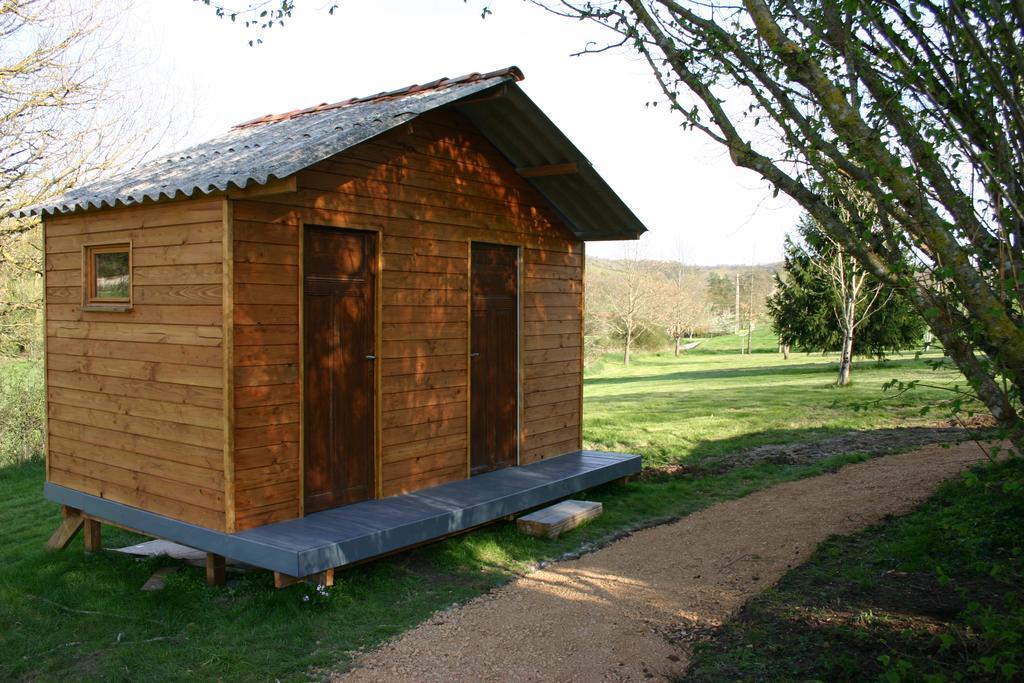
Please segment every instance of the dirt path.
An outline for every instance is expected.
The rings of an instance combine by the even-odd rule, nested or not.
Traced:
[[[787,570],[806,561],[817,545],[832,534],[848,534],[892,515],[905,514],[930,495],[940,482],[984,457],[977,445],[964,444],[947,449],[935,446],[848,466],[836,473],[779,485],[735,501],[719,504],[674,523],[644,530],[577,560],[555,564],[517,580],[458,609],[440,614],[381,648],[356,660],[353,670],[339,677],[347,681],[627,681],[671,679],[681,674],[687,665],[689,637],[702,629],[722,623],[746,601],[776,582]]]

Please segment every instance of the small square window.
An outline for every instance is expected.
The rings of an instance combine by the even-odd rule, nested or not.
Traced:
[[[128,242],[119,244],[86,245],[84,257],[84,303],[87,308],[103,308],[123,310],[131,306],[132,293],[131,278],[131,246]]]

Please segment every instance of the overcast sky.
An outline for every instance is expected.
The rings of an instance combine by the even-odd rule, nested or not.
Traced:
[[[493,14],[482,20],[480,0],[340,0],[333,16],[327,13],[328,0],[299,0],[297,13],[286,25],[263,33],[263,44],[250,48],[247,41],[257,35],[216,16],[211,8],[191,0],[136,0],[131,23],[137,46],[144,46],[145,73],[165,84],[191,120],[182,143],[198,142],[218,134],[234,124],[259,116],[459,75],[518,65],[527,76],[521,87],[574,142],[650,230],[641,242],[646,257],[680,259],[699,265],[765,263],[781,259],[783,235],[794,227],[799,210],[784,197],[772,198],[770,188],[754,174],[734,167],[724,152],[697,132],[685,131],[663,105],[651,108],[646,103],[660,99],[658,88],[645,65],[627,51],[571,57],[591,41],[603,41],[609,37],[596,25],[555,17],[521,0],[487,0]],[[589,243],[588,255],[620,256],[618,243]]]

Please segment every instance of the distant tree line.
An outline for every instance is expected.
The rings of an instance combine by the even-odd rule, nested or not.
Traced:
[[[618,350],[627,366],[635,349],[656,350],[670,348],[678,356],[695,337],[741,333],[737,345],[738,351],[744,348],[749,331],[766,321],[767,307],[766,300],[774,288],[776,266],[725,266],[714,268],[693,266],[677,261],[655,261],[642,258],[634,247],[622,260],[588,259],[586,281],[585,352],[589,360],[613,350]]]
[[[675,261],[644,260],[635,246],[620,260],[588,258],[586,273],[585,331],[585,358],[588,362],[615,350],[627,366],[636,350],[653,351],[671,348],[677,357],[693,339],[727,334],[737,336],[736,351],[749,352],[753,331],[768,324],[778,338],[780,350],[788,356],[790,348],[801,352],[839,353],[837,385],[849,384],[854,356],[884,357],[890,353],[921,346],[927,325],[902,290],[876,278],[859,266],[847,251],[822,231],[810,217],[802,218],[795,235],[786,239],[784,261],[781,265],[698,267]]]

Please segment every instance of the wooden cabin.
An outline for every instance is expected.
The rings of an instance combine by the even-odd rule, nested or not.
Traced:
[[[98,547],[100,522],[111,522],[208,551],[214,568],[224,555],[293,576],[303,576],[472,527],[638,471],[638,457],[581,451],[583,278],[585,240],[636,239],[645,229],[578,151],[516,84],[523,75],[514,67],[261,118],[237,126],[221,137],[70,192],[53,203],[30,209],[45,221],[47,431],[46,497],[65,506],[65,521],[51,543],[61,547],[83,526],[88,547]],[[312,520],[337,532],[327,555]],[[306,554],[291,547],[307,537]]]

